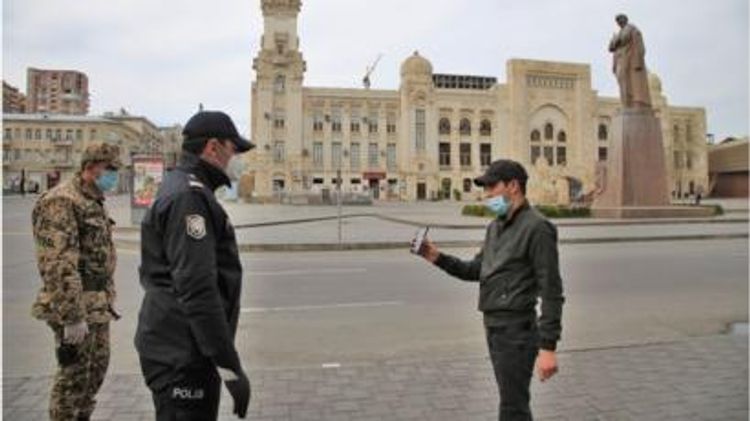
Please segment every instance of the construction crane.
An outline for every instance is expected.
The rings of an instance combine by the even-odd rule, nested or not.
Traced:
[[[382,54],[379,54],[372,64],[366,68],[366,72],[364,77],[363,78],[363,84],[365,89],[369,89],[371,84],[370,76],[371,74],[375,69],[378,63],[382,57]]]

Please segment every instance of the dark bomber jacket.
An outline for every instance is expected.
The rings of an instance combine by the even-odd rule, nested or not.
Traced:
[[[541,314],[538,320],[541,349],[555,350],[561,331],[562,308],[564,301],[562,285],[559,269],[556,227],[534,209],[525,203],[507,219],[499,218],[490,223],[487,230],[483,248],[472,260],[466,261],[441,253],[435,264],[449,274],[466,281],[478,281],[480,285],[478,309],[484,313],[485,326],[502,325],[509,319],[526,314],[534,316],[537,299],[542,298]]]

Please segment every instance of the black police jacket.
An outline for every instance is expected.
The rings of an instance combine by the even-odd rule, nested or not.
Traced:
[[[242,271],[234,230],[225,212],[214,196],[214,190],[222,185],[229,185],[230,181],[222,171],[192,154],[183,153],[180,165],[166,175],[157,193],[154,203],[146,214],[141,227],[141,253],[140,282],[145,290],[134,343],[141,357],[175,367],[181,367],[210,358],[217,366],[237,372],[242,369],[234,343],[240,310]]]

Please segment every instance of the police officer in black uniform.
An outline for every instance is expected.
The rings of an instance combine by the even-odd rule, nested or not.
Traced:
[[[234,399],[234,413],[241,418],[245,417],[251,394],[250,383],[243,369],[234,341],[240,310],[242,271],[234,230],[225,212],[214,196],[216,188],[230,185],[229,172],[238,156],[255,146],[239,135],[230,117],[220,111],[202,111],[191,117],[184,127],[183,153],[179,165],[165,176],[153,204],[142,221],[140,282],[145,290],[135,340],[145,381],[153,394],[157,420],[217,420],[222,380]]]

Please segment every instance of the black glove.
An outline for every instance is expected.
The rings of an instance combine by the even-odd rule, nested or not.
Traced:
[[[66,367],[78,361],[78,349],[77,345],[63,343],[58,346],[56,351],[58,362],[62,367]]]
[[[244,372],[241,370],[236,374],[237,378],[229,381],[225,381],[225,384],[231,395],[234,401],[234,406],[233,413],[241,419],[245,419],[251,396],[251,386],[249,381]]]

